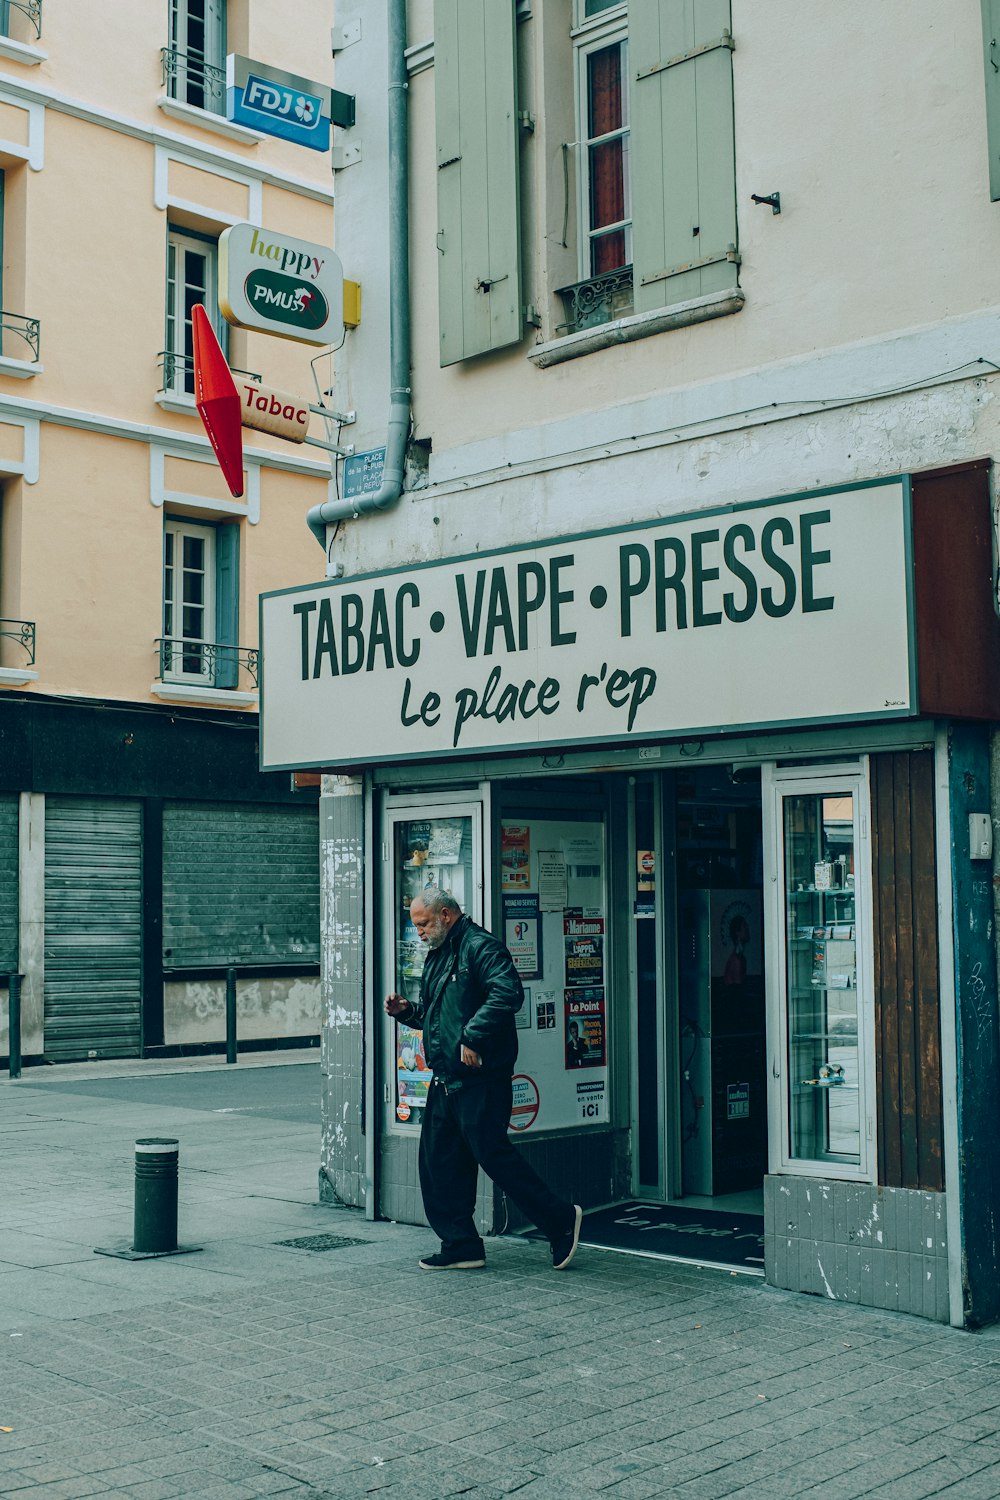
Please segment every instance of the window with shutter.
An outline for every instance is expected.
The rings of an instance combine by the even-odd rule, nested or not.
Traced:
[[[736,287],[738,269],[730,0],[649,0],[628,7],[613,0],[576,0],[573,37],[577,77],[580,282],[559,289],[567,318],[560,330],[573,334],[634,313],[651,312]]]
[[[225,114],[226,0],[170,0],[170,43],[165,56],[168,89],[171,97],[216,114]]]
[[[444,366],[518,342],[523,334],[519,225],[517,93],[515,55],[515,7],[511,0],[434,0],[440,362]]]
[[[630,8],[629,28],[632,86],[632,152],[634,181],[641,185],[633,209],[633,257],[636,312],[643,312],[736,287],[738,271],[730,0],[647,0]]]
[[[218,689],[237,687],[239,675],[238,618],[239,525],[230,523],[217,525],[197,524],[181,519],[167,519],[164,534],[163,635],[161,649],[161,669],[163,681]]]
[[[218,240],[187,230],[181,231],[171,226],[168,230],[165,324],[165,350],[163,356],[163,390],[194,395],[194,370],[192,316],[194,304],[202,303],[212,319],[222,350],[227,353],[229,325],[222,316],[218,303]]]

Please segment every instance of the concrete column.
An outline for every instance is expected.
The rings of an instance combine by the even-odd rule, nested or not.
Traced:
[[[322,1048],[322,1134],[320,1180],[320,1198],[359,1207],[366,1206],[365,1138],[362,1126],[364,1090],[364,988],[365,964],[364,861],[364,797],[361,777],[324,776],[320,804]]]
[[[24,977],[22,992],[22,1053],[25,1057],[42,1054],[44,1047],[45,823],[45,799],[43,794],[21,793],[19,812],[19,968]]]

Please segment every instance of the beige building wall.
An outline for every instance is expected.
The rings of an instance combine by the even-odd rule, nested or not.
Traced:
[[[123,0],[98,8],[43,0],[41,36],[14,7],[7,36],[0,35],[0,168],[4,173],[0,353],[0,702],[13,724],[25,698],[83,715],[102,702],[158,710],[167,797],[200,796],[198,734],[222,761],[206,768],[225,797],[228,767],[216,733],[229,716],[244,727],[231,740],[243,757],[233,802],[289,803],[288,786],[254,782],[253,733],[244,716],[257,711],[258,594],[309,580],[322,568],[322,555],[305,523],[306,513],[332,492],[329,453],[244,430],[245,494],[235,500],[227,488],[190,395],[165,380],[168,233],[215,238],[239,221],[332,247],[333,181],[331,157],[230,123],[219,113],[172,96],[164,65],[171,8],[167,0]],[[157,641],[164,635],[164,527],[167,519],[239,528],[237,638],[242,666],[236,688],[162,681]],[[53,795],[162,799],[155,767],[140,792],[117,787],[112,755],[84,755],[89,783],[37,789],[28,775],[18,855],[24,1056],[41,1055],[50,1044],[46,979],[46,805]],[[294,25],[286,0],[227,0],[227,49],[329,86],[334,0],[294,7]],[[320,989],[315,973],[276,961],[274,974],[254,967],[239,976],[240,1030],[245,1040],[317,1034]],[[310,403],[333,384],[333,351],[231,328],[229,364]],[[225,1030],[222,981],[201,975],[166,981],[156,1046],[218,1044]],[[143,908],[142,1046],[149,1044],[148,1013],[155,1014],[157,929]],[[7,1050],[6,975],[0,974],[0,1055]],[[60,742],[52,764],[73,768],[74,746]],[[143,846],[143,891],[154,873],[155,853]],[[309,436],[330,437],[323,419],[313,416]],[[173,712],[184,756],[170,753]],[[0,796],[15,796],[20,783],[0,779]],[[38,320],[38,350],[24,340]]]
[[[331,469],[326,453],[247,431],[249,494],[233,503],[217,468],[191,397],[163,397],[168,227],[217,237],[231,222],[248,221],[321,243],[332,244],[332,180],[328,156],[241,129],[182,102],[165,111],[161,51],[167,44],[167,6],[125,0],[114,7],[114,27],[99,29],[80,7],[45,6],[41,39],[21,28],[25,59],[0,55],[0,161],[5,171],[3,310],[40,321],[39,358],[8,328],[0,357],[0,616],[26,618],[36,625],[36,679],[13,684],[29,691],[155,701],[153,641],[161,634],[162,535],[165,513],[206,521],[239,519],[241,548],[240,645],[257,646],[256,592],[302,580],[315,572],[317,548],[303,522],[307,510],[327,497]],[[281,0],[229,0],[229,47],[306,76],[330,80],[332,6],[309,6],[291,29]],[[306,345],[232,329],[229,362],[307,400],[316,400],[312,363],[320,351]],[[0,675],[23,665],[18,644],[4,640]],[[330,386],[330,356],[316,363],[324,387]],[[312,418],[310,435],[326,437],[323,421]]]

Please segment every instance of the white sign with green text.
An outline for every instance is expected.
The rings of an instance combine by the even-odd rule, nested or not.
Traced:
[[[654,739],[786,724],[900,716],[916,712],[912,652],[908,482],[899,480],[720,510],[266,594],[260,599],[263,658],[261,764],[263,769],[362,764],[641,738]]]

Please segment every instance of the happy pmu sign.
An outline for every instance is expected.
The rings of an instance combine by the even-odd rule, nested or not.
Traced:
[[[323,583],[261,596],[262,768],[329,767],[707,733],[850,718],[890,717],[914,713],[908,483],[897,480],[723,510]]]

